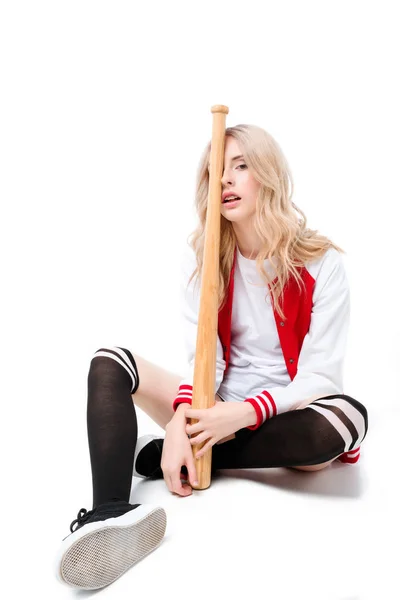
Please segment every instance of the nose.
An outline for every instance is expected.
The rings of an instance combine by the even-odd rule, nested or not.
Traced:
[[[225,187],[232,186],[233,180],[232,174],[228,172],[224,172],[221,180],[222,186]]]

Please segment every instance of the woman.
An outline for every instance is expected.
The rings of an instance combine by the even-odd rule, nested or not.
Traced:
[[[132,474],[141,477],[163,477],[170,491],[186,497],[197,483],[192,443],[206,442],[199,455],[211,447],[213,469],[287,467],[310,471],[325,468],[333,461],[356,462],[367,430],[367,411],[361,403],[343,393],[342,374],[349,317],[349,287],[341,257],[341,249],[325,237],[307,228],[305,214],[291,202],[293,186],[290,171],[280,148],[270,134],[256,126],[242,125],[227,128],[222,183],[219,299],[215,406],[206,410],[190,409],[199,306],[200,275],[202,266],[209,177],[210,142],[203,153],[197,177],[196,206],[200,221],[183,262],[183,309],[189,365],[185,378],[171,373],[120,347],[100,348],[92,358],[88,379],[88,433],[93,481],[93,510],[81,510],[60,550],[57,566],[60,579],[72,586],[90,588],[106,586],[161,542],[165,529],[165,513],[162,508],[129,504]],[[136,404],[166,431],[165,439],[146,435],[137,442]],[[188,418],[199,419],[195,425],[188,424]]]

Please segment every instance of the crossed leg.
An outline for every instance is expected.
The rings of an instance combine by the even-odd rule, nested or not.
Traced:
[[[170,372],[138,355],[134,354],[139,374],[140,383],[136,393],[132,395],[132,399],[135,405],[142,410],[160,426],[164,429],[175,413],[172,408],[172,404],[178,392],[179,385],[183,377],[178,374]],[[323,469],[330,465],[337,457],[328,461],[315,465],[306,466],[288,467],[303,471],[315,471]],[[314,400],[320,396],[318,394],[298,403],[296,410],[304,408]],[[220,444],[235,438],[235,433],[217,442]],[[216,396],[216,401],[220,401],[219,396]]]
[[[321,464],[305,466],[289,467],[290,468],[302,471],[316,471],[324,469],[337,459],[337,457],[334,458]],[[313,396],[306,400],[300,403],[296,408],[296,410],[302,409],[309,405],[313,401],[319,398],[320,394]]]

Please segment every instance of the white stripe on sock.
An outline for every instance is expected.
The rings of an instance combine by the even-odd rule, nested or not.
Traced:
[[[316,411],[323,415],[328,420],[341,436],[345,442],[345,446],[344,451],[347,452],[349,448],[353,441],[352,435],[348,429],[343,423],[337,415],[330,410],[326,409],[314,404],[310,404],[307,408],[311,408]]]
[[[358,434],[358,438],[354,446],[359,446],[365,435],[365,421],[363,415],[353,406],[349,402],[342,398],[338,398],[336,399],[318,399],[318,403],[323,404],[330,406],[336,406],[343,411],[353,424],[356,429]]]
[[[103,351],[99,351],[94,354],[93,358],[94,358],[98,356],[103,356],[111,358],[120,364],[129,374],[131,378],[132,382],[131,393],[136,383],[134,372],[132,373],[125,363],[119,358],[112,353],[110,352]]]
[[[349,457],[354,457],[359,454],[360,454],[360,447],[359,449],[355,451],[351,451],[347,453]]]
[[[131,368],[135,378],[136,380],[136,370],[129,357],[123,350],[117,347],[112,347],[112,351],[113,350],[121,355],[125,360],[128,364],[130,368]]]

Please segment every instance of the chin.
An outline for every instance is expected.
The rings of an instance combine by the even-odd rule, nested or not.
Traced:
[[[222,215],[226,220],[232,223],[234,223],[238,222],[242,220],[240,217],[236,217],[236,218],[234,217],[230,218],[223,215]]]
[[[238,213],[234,214],[221,215],[225,218],[225,219],[231,222],[237,222],[244,221],[248,219],[248,215],[245,215]]]

